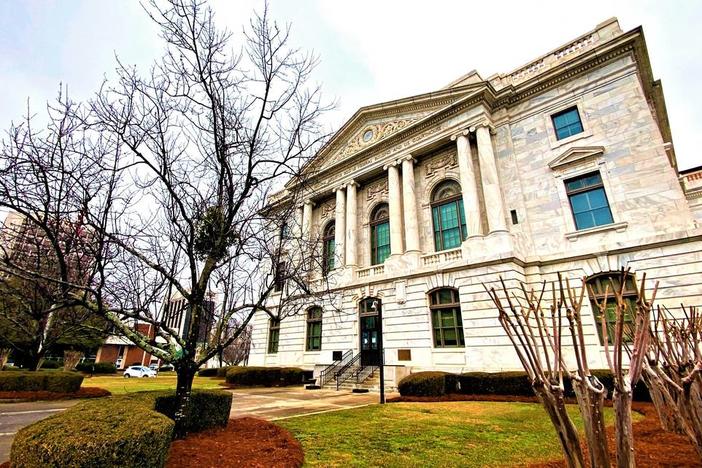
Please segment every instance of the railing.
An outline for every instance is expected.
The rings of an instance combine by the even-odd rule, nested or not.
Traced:
[[[330,381],[336,377],[337,370],[345,365],[346,361],[350,360],[353,356],[353,350],[348,350],[343,354],[341,359],[333,363],[325,368],[320,372],[319,383],[320,386],[323,386]]]
[[[462,251],[461,247],[456,249],[442,251],[422,256],[422,262],[423,266],[428,266],[462,259]]]
[[[377,265],[357,270],[357,278],[364,278],[372,276],[379,276],[384,274],[384,265]]]
[[[359,352],[347,363],[337,371],[336,376],[336,388],[338,391],[341,385],[347,380],[352,377],[356,377],[358,371],[360,367],[360,363],[361,353]]]
[[[374,366],[366,366],[360,368],[356,376],[356,383],[361,383],[374,374],[374,372],[380,367]]]

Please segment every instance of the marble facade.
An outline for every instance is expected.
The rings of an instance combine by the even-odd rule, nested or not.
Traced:
[[[582,277],[626,267],[659,283],[659,302],[676,310],[680,303],[699,305],[702,299],[702,201],[702,175],[700,171],[679,175],[660,82],[653,78],[641,27],[624,33],[615,19],[606,20],[591,31],[509,73],[483,78],[473,71],[435,92],[361,108],[320,152],[306,169],[311,179],[298,214],[301,235],[316,241],[329,221],[335,221],[336,267],[328,275],[337,308],[323,312],[322,350],[305,352],[306,317],[288,317],[281,322],[278,353],[267,353],[268,315],[255,316],[250,365],[291,365],[317,369],[332,362],[332,351],[359,350],[358,302],[366,296],[382,299],[385,357],[391,382],[417,370],[492,371],[521,369],[517,357],[498,322],[496,313],[482,286],[503,278],[510,287],[553,280],[557,272],[563,272],[580,288]],[[436,250],[430,199],[435,186],[448,179],[460,183],[468,237],[458,248]],[[600,174],[614,222],[588,229],[576,229],[564,181],[596,170]],[[433,341],[427,293],[440,286],[459,290],[465,347],[438,348]],[[389,204],[390,257],[382,264],[371,265],[370,213],[381,203]],[[551,116],[567,108],[577,108],[584,131],[558,140]],[[592,368],[606,367],[589,302],[583,311]],[[271,198],[272,203],[284,203],[297,188],[293,184]],[[399,361],[400,350],[411,350],[411,359]],[[319,284],[322,271],[309,282]]]

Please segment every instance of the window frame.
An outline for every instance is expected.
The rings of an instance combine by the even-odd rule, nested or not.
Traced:
[[[309,352],[312,351],[322,351],[323,321],[323,309],[318,306],[314,306],[309,308],[306,315],[306,329],[305,350]],[[319,335],[313,334],[315,324],[319,324]],[[317,348],[313,344],[315,339],[319,339]],[[314,314],[318,311],[318,316]]]
[[[369,225],[370,225],[371,243],[371,265],[376,265],[383,264],[388,257],[390,256],[392,239],[390,238],[389,227],[389,205],[386,203],[381,203],[374,208],[371,215]],[[387,224],[388,230],[387,256],[381,261],[379,261],[378,253],[379,247],[384,247],[387,245],[379,246],[377,242],[378,227],[384,224]],[[387,215],[379,218],[378,215],[382,209],[387,209]]]
[[[273,293],[278,293],[282,292],[285,286],[286,280],[285,278],[287,266],[287,262],[283,261],[280,261],[276,263],[274,275]]]
[[[268,334],[267,353],[270,354],[277,354],[279,349],[280,334],[280,330],[281,320],[279,319],[269,318],[269,327]]]
[[[551,121],[553,128],[555,137],[558,142],[565,140],[585,132],[585,127],[581,116],[579,107],[576,105],[574,105],[558,111],[550,115]],[[577,117],[579,126],[581,130],[575,133],[570,133],[570,126],[574,125],[574,123],[569,123],[562,127],[558,127],[556,123],[556,118],[563,116],[572,112],[574,112]],[[563,129],[568,128],[569,135],[565,136],[559,136],[559,129]]]
[[[335,220],[331,220],[326,225],[323,231],[322,242],[322,274],[326,277],[330,272],[336,268],[336,263],[335,259],[336,251],[336,232]]]
[[[589,276],[586,280],[587,291],[600,344],[604,346],[604,337],[602,333],[601,316],[598,304],[605,298],[605,289],[612,279],[621,281],[622,275],[622,271],[612,271],[610,272],[602,272]],[[630,312],[633,312],[639,294],[636,284],[636,279],[634,273],[628,273],[625,277],[625,287],[622,297],[624,301],[628,303],[629,307],[629,313],[625,315],[624,343],[632,343],[635,329],[635,316]],[[605,317],[607,330],[608,343],[613,345],[613,338],[614,326],[616,323],[616,317],[613,318]],[[607,295],[607,305],[616,300],[614,292],[610,290]],[[601,282],[604,287],[595,288],[593,283]],[[629,331],[627,334],[627,325],[629,325]]]
[[[442,251],[460,247],[460,242],[458,246],[445,247],[443,235],[444,230],[442,226],[441,213],[441,207],[455,203],[458,219],[459,217],[458,227],[461,243],[468,238],[467,225],[463,203],[462,188],[458,182],[452,179],[448,179],[441,182],[435,186],[431,193],[431,200],[430,205],[431,209],[432,229],[435,251]],[[436,194],[442,186],[446,185],[453,182],[460,190],[456,195],[437,200],[435,200]]]
[[[602,175],[599,170],[587,172],[567,178],[563,180],[568,207],[569,207],[574,225],[576,231],[581,231],[598,228],[609,225],[614,224],[614,218]],[[587,227],[580,227],[571,201],[571,197],[577,195],[595,191],[601,188],[610,218],[610,222],[602,224],[597,224]],[[599,183],[576,189],[569,189],[568,184],[574,181],[587,178],[592,176],[596,174],[599,178]],[[591,212],[594,210],[590,210],[587,212]]]
[[[427,293],[429,304],[431,330],[433,347],[436,348],[465,348],[465,341],[462,317],[462,312],[460,304],[460,294],[458,289],[449,287],[444,287],[431,290]],[[453,328],[456,338],[456,345],[448,345],[445,343],[444,330],[449,330]],[[442,325],[443,313],[449,311],[452,313],[454,324],[452,327],[446,327]],[[443,291],[450,291],[452,296],[450,303],[440,303],[439,294]],[[439,333],[440,338],[437,342],[437,329]],[[435,321],[435,315],[439,317]],[[438,327],[434,324],[438,322]]]

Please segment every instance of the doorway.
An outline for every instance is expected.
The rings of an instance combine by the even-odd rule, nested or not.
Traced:
[[[382,345],[382,303],[380,299],[376,298],[366,298],[359,303],[360,337],[361,366],[380,366],[380,352]]]

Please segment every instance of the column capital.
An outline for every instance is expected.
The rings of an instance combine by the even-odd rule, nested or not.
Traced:
[[[401,164],[401,160],[397,160],[389,162],[383,166],[383,170],[387,171],[388,169],[392,167],[396,167],[400,165]]]
[[[351,180],[342,185],[345,188],[351,186],[357,187],[361,186],[354,180]]]
[[[346,184],[342,184],[342,185],[336,187],[332,190],[336,193],[336,192],[345,191],[346,187]]]
[[[473,127],[470,128],[466,128],[459,131],[450,136],[451,141],[455,141],[460,137],[468,137],[471,131],[475,131]]]
[[[490,134],[494,135],[496,132],[495,128],[493,124],[487,120],[482,120],[478,122],[477,122],[472,125],[471,124],[470,131],[473,132],[477,132],[477,130],[482,128],[486,128],[489,130]]]
[[[413,163],[411,164],[415,164],[417,162],[415,158],[414,158],[412,154],[409,153],[399,158],[397,161],[401,163],[405,161],[409,161]]]
[[[304,206],[305,205],[311,205],[309,206],[314,207],[315,205],[315,201],[314,203],[311,199],[307,199],[303,201]]]

